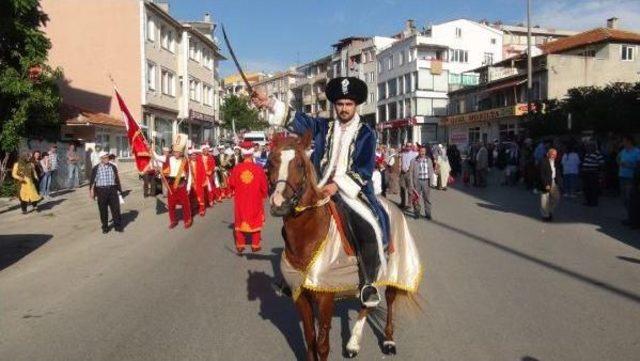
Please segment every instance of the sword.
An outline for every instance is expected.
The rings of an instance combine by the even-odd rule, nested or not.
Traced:
[[[251,94],[253,93],[253,89],[239,63],[228,38],[224,25],[221,25],[224,40],[226,44],[230,54],[244,82],[248,92]]]

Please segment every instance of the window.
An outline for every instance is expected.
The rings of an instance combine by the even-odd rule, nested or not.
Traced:
[[[490,43],[493,45],[497,44],[496,43],[496,38],[491,38]]]
[[[202,83],[198,81],[196,81],[196,99],[194,99],[198,102],[202,102]]]
[[[480,140],[480,128],[478,127],[474,127],[472,128],[468,128],[468,140],[470,144],[478,143]]]
[[[161,47],[172,52],[175,52],[175,43],[174,38],[173,31],[169,30],[163,25],[160,29],[161,39]]]
[[[175,75],[171,72],[167,70],[162,69],[161,72],[161,87],[162,93],[166,95],[175,96]]]
[[[155,24],[152,18],[148,18],[147,21],[147,25],[146,29],[147,33],[147,39],[150,41],[155,41],[155,33],[156,29]]]
[[[407,62],[412,62],[413,58],[412,60],[412,54],[411,50],[407,50],[406,55]]]
[[[378,60],[378,73],[381,73],[383,69],[382,62],[381,60]]]
[[[493,63],[493,53],[484,53],[484,59],[483,64],[488,65],[494,64]]]
[[[386,99],[386,85],[385,83],[381,83],[379,84],[378,85],[378,93],[379,99]]]
[[[370,92],[369,94],[368,101],[369,104],[374,104],[375,102],[375,94],[374,92]]]
[[[148,62],[147,65],[147,91],[155,91],[156,87],[156,66],[153,62]]]
[[[393,57],[391,56],[389,56],[387,60],[387,69],[390,70],[393,68]]]
[[[191,41],[189,44],[189,58],[197,61],[197,44],[195,41]]]
[[[189,98],[194,101],[197,100],[197,93],[198,83],[196,80],[192,79],[190,79],[189,82]]]
[[[595,57],[596,55],[596,50],[592,49],[588,49],[584,51],[579,53],[579,55],[586,57]]]
[[[401,51],[398,55],[398,65],[400,66],[404,64],[404,53],[402,52]]]
[[[459,49],[450,49],[449,52],[449,61],[452,62],[467,63],[468,61],[468,51]]]
[[[626,45],[622,45],[621,48],[621,60],[626,61],[633,61],[634,59],[634,46]]]
[[[392,79],[387,82],[389,97],[392,97],[397,95],[397,84],[396,79]]]
[[[204,101],[202,102],[206,105],[211,106],[213,105],[213,90],[211,86],[207,85],[203,85]]]
[[[378,106],[378,120],[379,122],[383,122],[387,120],[386,115],[386,105],[382,105]]]
[[[388,104],[388,115],[389,119],[397,119],[397,104],[396,102],[392,102]]]
[[[412,91],[411,86],[411,74],[405,74],[404,76],[404,80],[405,86],[404,84],[405,93],[408,93]]]
[[[462,29],[456,27],[455,30],[455,34],[456,38],[461,38],[462,36]]]

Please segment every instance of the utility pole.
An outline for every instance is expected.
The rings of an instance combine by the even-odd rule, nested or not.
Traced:
[[[532,99],[532,65],[531,34],[530,11],[530,6],[531,0],[527,0],[527,92],[526,96],[527,106],[527,118],[529,125],[532,118],[532,107],[531,103]]]

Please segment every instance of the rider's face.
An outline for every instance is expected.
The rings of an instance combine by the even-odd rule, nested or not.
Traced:
[[[353,100],[345,99],[341,99],[335,102],[336,111],[338,118],[341,122],[347,122],[351,120],[354,116],[356,111],[356,104]]]

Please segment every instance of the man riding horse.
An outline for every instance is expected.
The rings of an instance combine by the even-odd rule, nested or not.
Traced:
[[[367,124],[362,122],[356,108],[367,99],[367,85],[362,80],[352,77],[338,77],[328,82],[325,92],[327,97],[334,105],[338,119],[315,118],[301,112],[293,113],[290,107],[277,99],[267,97],[263,91],[255,91],[250,99],[256,107],[269,110],[268,122],[272,125],[285,126],[292,132],[299,135],[312,132],[314,147],[311,159],[315,167],[322,191],[326,196],[330,196],[339,208],[344,219],[347,236],[355,248],[360,264],[360,300],[365,307],[376,307],[380,301],[379,293],[373,283],[377,278],[380,267],[385,267],[384,247],[388,244],[389,234],[389,218],[374,193],[371,179],[375,164],[376,132]],[[285,201],[283,195],[284,185],[275,189],[273,199],[278,206]]]

